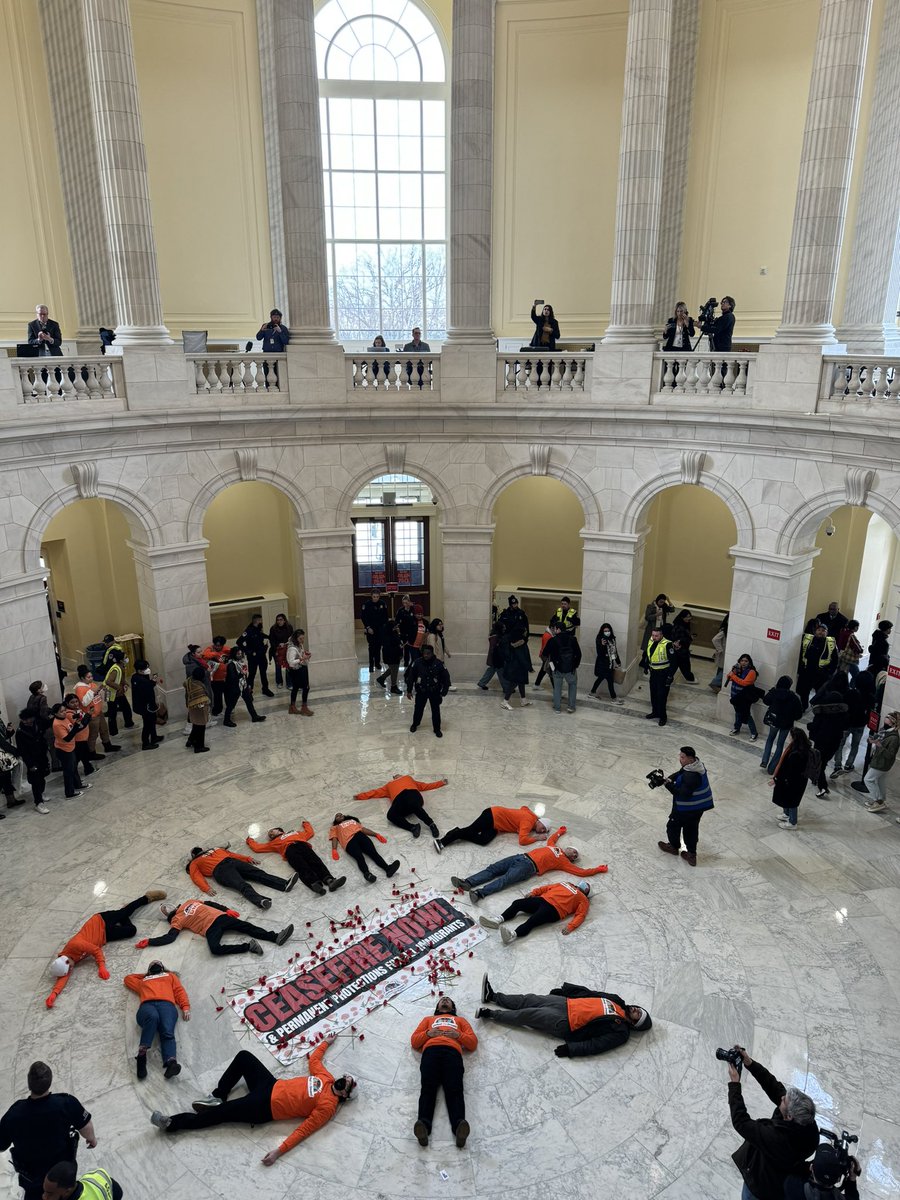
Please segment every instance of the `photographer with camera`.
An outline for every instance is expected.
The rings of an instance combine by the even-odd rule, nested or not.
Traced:
[[[798,1174],[789,1176],[785,1182],[784,1189],[785,1200],[843,1200],[858,1200],[859,1194],[856,1182],[862,1171],[857,1159],[849,1153],[849,1145],[857,1142],[858,1138],[843,1130],[840,1139],[836,1133],[823,1129],[819,1133],[831,1142],[820,1144],[811,1164],[804,1163],[802,1171]]]
[[[716,1057],[729,1063],[729,1103],[733,1128],[745,1141],[732,1157],[744,1180],[741,1200],[782,1200],[788,1175],[804,1170],[806,1159],[815,1152],[819,1142],[819,1131],[815,1121],[815,1105],[811,1098],[794,1087],[787,1088],[752,1058],[742,1046],[736,1046],[729,1050],[716,1049]],[[745,1066],[775,1106],[772,1118],[750,1119],[742,1096],[741,1070]]]
[[[659,849],[669,854],[678,855],[683,836],[686,849],[681,852],[681,857],[692,866],[696,866],[696,853],[700,820],[704,811],[715,807],[705,766],[697,757],[693,747],[683,746],[679,753],[680,770],[665,778],[659,769],[648,774],[647,778],[651,789],[662,786],[672,793],[673,801],[666,828],[667,840],[658,842]]]
[[[702,335],[708,336],[710,340],[710,349],[715,352],[730,352],[732,347],[732,337],[735,320],[734,314],[735,302],[732,296],[724,296],[718,306],[716,298],[712,297],[701,307],[698,318]],[[718,318],[713,315],[717,306],[721,308],[721,314]]]

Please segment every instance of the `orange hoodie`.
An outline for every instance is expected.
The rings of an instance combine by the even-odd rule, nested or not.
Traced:
[[[534,844],[538,839],[527,836],[534,828],[539,819],[531,810],[524,806],[517,809],[492,806],[490,809],[495,830],[499,832],[517,833],[520,845]]]
[[[246,862],[252,862],[250,856],[241,855],[224,849],[213,849],[192,860],[188,868],[191,879],[200,890],[208,894],[211,890],[205,879],[211,877],[217,865],[228,858]]]
[[[323,1060],[328,1044],[323,1042],[309,1055],[308,1062],[309,1075],[275,1081],[270,1102],[273,1121],[285,1120],[303,1117],[303,1121],[279,1146],[280,1153],[284,1154],[324,1125],[332,1118],[339,1105],[339,1099],[331,1087],[335,1077],[324,1067]]]
[[[561,918],[575,913],[567,927],[570,933],[584,921],[589,908],[589,898],[575,885],[564,882],[547,884],[532,890],[531,895],[541,897],[551,905],[559,914]]]
[[[124,977],[124,985],[138,995],[140,1001],[168,1001],[185,1012],[190,1012],[190,1003],[186,991],[175,973],[164,972],[152,975],[130,974]]]
[[[562,826],[548,838],[546,845],[526,852],[527,857],[531,858],[535,865],[539,875],[555,870],[567,872],[581,877],[604,873],[608,870],[607,866],[603,865],[592,868],[580,868],[570,861],[556,844],[558,840],[566,831],[566,827]]]
[[[349,842],[364,827],[358,822],[351,819],[347,819],[337,825],[330,828],[328,835],[329,840],[336,839],[343,850]]]
[[[85,957],[89,955],[95,959],[99,972],[106,969],[105,959],[102,949],[107,940],[105,924],[100,914],[93,914],[60,951],[60,957],[65,956],[72,964],[72,968]],[[71,968],[69,973],[57,979],[50,994],[54,1001],[66,985],[71,975]]]
[[[300,842],[308,842],[314,835],[314,829],[308,821],[304,821],[302,831],[294,831],[283,834],[271,841],[264,843],[258,842],[250,837],[246,838],[246,844],[255,853],[277,853],[285,858],[288,847],[293,844]]]
[[[433,1046],[448,1046],[457,1049],[461,1054],[463,1050],[474,1051],[478,1043],[477,1037],[468,1021],[461,1017],[448,1013],[442,1013],[424,1017],[410,1038],[413,1050],[420,1051]],[[456,1038],[441,1035],[429,1036],[429,1030],[434,1028],[456,1030],[460,1036]]]
[[[434,782],[417,781],[407,774],[389,781],[384,786],[365,792],[357,794],[354,798],[358,801],[379,798],[388,798],[393,802],[400,793],[408,789],[417,790],[421,792],[446,786],[447,781],[442,779]]]

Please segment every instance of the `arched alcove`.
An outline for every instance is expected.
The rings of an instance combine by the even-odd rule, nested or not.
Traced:
[[[819,552],[812,566],[806,614],[811,617],[826,610],[830,602],[836,601],[845,616],[858,619],[862,625],[858,636],[864,645],[878,619],[888,615],[887,608],[891,601],[891,583],[900,581],[900,564],[897,553],[898,541],[889,524],[869,509],[857,506],[842,505],[834,510],[821,524],[815,536],[815,545]]]

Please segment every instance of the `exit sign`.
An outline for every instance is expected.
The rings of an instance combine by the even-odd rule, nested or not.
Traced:
[[[889,665],[887,674],[891,677],[896,678],[900,678],[900,666],[893,665]]]
[[[771,628],[767,628],[767,639],[772,640],[779,641],[781,636],[781,631],[777,629]]]

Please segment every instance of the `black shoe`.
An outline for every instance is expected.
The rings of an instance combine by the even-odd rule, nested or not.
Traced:
[[[7,800],[7,808],[15,808],[25,804],[26,803],[25,799],[12,797]]]
[[[649,720],[652,719],[657,719],[657,717],[656,713],[652,712],[651,713],[645,714],[645,719]]]
[[[470,1132],[470,1125],[464,1118],[458,1124],[454,1132],[455,1136],[455,1143],[458,1149],[464,1148]]]
[[[290,892],[296,885],[299,879],[299,875],[295,872],[286,882],[286,884],[283,890],[286,892]]]
[[[196,747],[194,750],[195,754],[204,753],[209,752],[209,747]]]
[[[266,721],[267,717],[264,715],[257,715],[251,718],[252,723],[258,723]]]
[[[136,1057],[136,1071],[138,1080],[143,1080],[147,1078],[147,1062],[146,1053],[139,1053]]]
[[[107,754],[111,753],[120,752],[123,748],[120,746],[109,744],[104,744],[104,750]]]
[[[376,681],[379,686],[384,686],[385,676],[381,675],[376,678]]]
[[[132,729],[136,727],[136,725],[132,722],[132,723],[123,725],[125,729]]]
[[[396,860],[388,866],[385,872],[387,878],[391,878],[399,870],[400,864],[400,860]]]
[[[235,722],[226,720],[222,722],[224,727],[233,728],[237,727]]]
[[[247,944],[247,951],[255,955],[263,956],[264,951],[261,945],[255,940],[250,940]]]
[[[259,900],[258,905],[259,908],[266,910],[270,909],[272,905],[272,900],[268,897],[264,897]]]
[[[262,694],[267,697],[274,697],[275,693],[270,690],[263,690]]]
[[[482,980],[481,997],[481,1001],[486,1004],[492,1002],[495,997],[495,993],[490,983],[487,973],[484,973]]]
[[[436,737],[441,738],[442,738],[442,731],[440,730],[435,730],[434,732]]]
[[[421,833],[421,825],[417,823],[413,824],[411,831],[413,838],[418,838]],[[21,802],[24,803],[24,801]]]
[[[414,724],[410,726],[410,730],[408,730],[412,733],[415,733],[419,726]]]
[[[365,872],[364,875],[365,880],[369,883],[372,883],[376,881],[376,877],[373,873],[369,872]]]
[[[88,755],[89,761],[105,761],[105,755],[102,755],[95,752]]]
[[[328,892],[336,891],[346,883],[346,877],[331,878],[327,883]]]
[[[181,1065],[173,1058],[167,1061],[164,1066],[164,1075],[166,1079],[170,1079],[181,1073]]]
[[[143,751],[147,751],[154,750],[158,748],[158,743],[154,742],[147,746],[142,746],[141,749]]]
[[[311,889],[316,894],[320,896],[324,895],[326,891],[326,885],[320,881],[316,881],[311,885]]]
[[[403,695],[402,689],[396,688],[390,688],[390,694],[397,695]]]
[[[294,924],[289,924],[278,934],[275,940],[275,945],[282,946],[291,937],[294,931]]]
[[[165,735],[155,734],[153,740],[156,743],[160,743],[165,740]]]
[[[427,1147],[429,1143],[429,1130],[423,1121],[417,1120],[414,1125],[414,1134],[420,1146]]]
[[[665,717],[661,717],[658,722],[659,726],[665,726],[667,723],[667,718]]]

